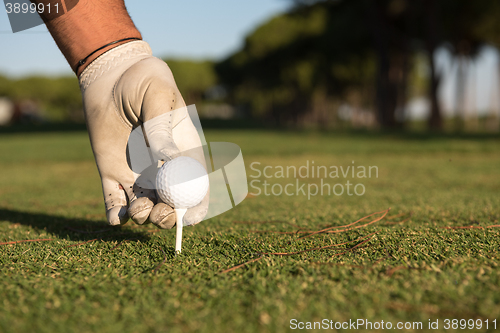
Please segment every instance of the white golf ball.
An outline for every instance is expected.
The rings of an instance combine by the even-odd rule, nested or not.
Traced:
[[[207,193],[209,186],[209,178],[207,172],[202,164],[196,160],[190,157],[181,156],[173,159],[165,163],[158,172],[156,179],[156,187],[158,195],[162,201],[177,209],[182,208],[190,208],[195,206],[200,203]]]

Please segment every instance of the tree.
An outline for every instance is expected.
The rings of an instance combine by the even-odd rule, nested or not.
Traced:
[[[269,21],[247,37],[244,48],[216,66],[221,79],[231,88],[233,98],[239,102],[246,101],[258,115],[271,115],[278,123],[303,120],[303,113],[311,111],[314,97],[322,91],[330,98],[344,98],[348,90],[373,91],[373,98],[364,103],[375,107],[380,126],[387,128],[401,127],[404,117],[404,110],[407,103],[409,75],[416,54],[426,53],[430,71],[427,94],[431,107],[428,123],[430,129],[441,130],[443,122],[438,99],[438,92],[441,79],[434,60],[435,51],[443,45],[450,45],[457,59],[472,59],[482,45],[489,41],[500,45],[500,28],[497,18],[500,13],[500,4],[495,0],[472,1],[466,0],[291,0],[295,5],[292,10]],[[465,86],[465,74],[457,82],[457,90]],[[455,94],[460,98],[464,96],[464,92]],[[375,89],[367,88],[370,82]],[[463,102],[458,101],[457,105],[461,107]]]
[[[18,79],[11,79],[4,77],[0,77],[0,96],[6,96],[14,101],[31,100],[37,103],[44,112],[46,117],[53,120],[62,121],[75,119],[83,121],[83,112],[81,96],[77,78],[72,76],[55,78],[35,76]]]
[[[211,61],[200,61],[181,59],[166,59],[166,61],[173,73],[178,87],[185,99],[187,104],[195,104],[200,102],[203,100],[205,92],[216,85],[218,80],[214,68],[214,63]]]
[[[369,52],[370,36],[363,23],[364,17],[359,15],[360,8],[342,1],[320,3],[309,6],[301,6],[288,13],[276,17],[260,27],[247,37],[243,49],[218,64],[216,69],[222,80],[231,89],[233,101],[240,104],[246,104],[252,111],[254,116],[267,118],[278,124],[303,124],[305,114],[314,110],[315,99],[320,100],[326,96],[338,97],[350,90],[368,86],[373,74],[373,55]]]

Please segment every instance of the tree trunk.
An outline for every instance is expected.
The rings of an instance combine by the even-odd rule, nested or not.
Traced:
[[[437,73],[434,58],[435,51],[437,47],[438,23],[438,15],[435,0],[427,0],[425,3],[425,7],[427,19],[427,30],[426,39],[427,53],[430,70],[428,97],[431,105],[430,114],[428,121],[428,127],[432,130],[442,130],[443,124],[441,112],[438,97],[438,90],[440,81],[440,77]]]
[[[434,50],[428,50],[428,57],[430,68],[431,73],[430,73],[429,96],[430,103],[431,105],[430,116],[428,120],[428,125],[431,130],[442,130],[443,124],[441,112],[439,103],[438,98],[438,90],[440,81],[440,77],[436,72],[434,57]]]
[[[373,37],[377,55],[376,92],[376,100],[377,118],[380,126],[386,128],[396,128],[401,127],[404,119],[399,119],[400,121],[396,118],[396,111],[399,107],[403,115],[406,102],[406,90],[408,75],[408,42],[406,38],[391,30],[389,19],[385,13],[387,4],[383,1],[374,1],[371,1],[371,20]]]
[[[459,55],[457,58],[457,76],[456,80],[455,103],[455,131],[464,131],[465,107],[465,96],[466,92],[467,72],[467,60],[465,56]]]
[[[371,16],[372,30],[377,53],[376,93],[377,119],[381,127],[394,127],[395,123],[394,113],[396,104],[391,89],[389,79],[390,64],[389,53],[389,39],[386,19],[383,11],[385,6],[379,2],[381,1],[372,1]]]

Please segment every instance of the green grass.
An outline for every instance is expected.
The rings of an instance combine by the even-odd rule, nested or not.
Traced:
[[[130,223],[116,230],[106,226],[99,179],[85,132],[36,133],[0,134],[0,242],[48,238],[53,241],[0,245],[0,332],[57,332],[80,331],[117,332],[175,332],[188,331],[211,332],[263,332],[290,331],[290,319],[306,322],[323,320],[346,321],[365,318],[373,322],[423,322],[424,327],[438,319],[442,332],[445,319],[481,319],[496,320],[500,330],[500,228],[443,229],[447,226],[487,226],[500,224],[500,141],[496,136],[462,137],[391,135],[362,133],[350,134],[301,133],[251,130],[207,132],[208,141],[227,141],[239,144],[242,149],[249,177],[257,174],[248,167],[255,161],[261,166],[302,166],[308,160],[316,165],[351,165],[378,166],[379,178],[348,180],[366,185],[364,196],[332,195],[315,196],[308,200],[303,196],[257,196],[248,198],[235,209],[192,228],[185,228],[182,256],[174,257],[174,230],[153,233],[154,227],[138,227]],[[391,211],[385,219],[369,226],[337,234],[320,234],[297,241],[299,235],[272,232],[297,231],[299,226],[309,230],[350,223],[365,215],[391,207]],[[339,251],[329,249],[286,256],[264,255],[261,259],[229,272],[220,273],[226,269],[259,257],[258,252],[290,252],[352,241],[340,247],[346,250],[359,243],[356,239],[374,232],[374,238],[354,250],[335,256]],[[296,179],[268,179],[268,183],[286,185]],[[318,179],[300,178],[300,184],[318,184]],[[326,179],[330,184],[345,183],[346,179]]]

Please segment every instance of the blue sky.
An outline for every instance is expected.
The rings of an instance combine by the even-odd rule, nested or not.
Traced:
[[[125,0],[126,4],[130,14],[145,40],[149,42],[156,56],[179,56],[194,58],[220,58],[237,49],[241,44],[244,36],[261,23],[273,16],[286,10],[290,6],[291,0],[192,0],[175,1],[171,0],[153,1]],[[0,10],[0,73],[12,76],[24,76],[36,73],[41,74],[58,75],[71,72],[69,67],[44,26],[40,26],[15,34],[11,33],[7,15],[4,10]]]

